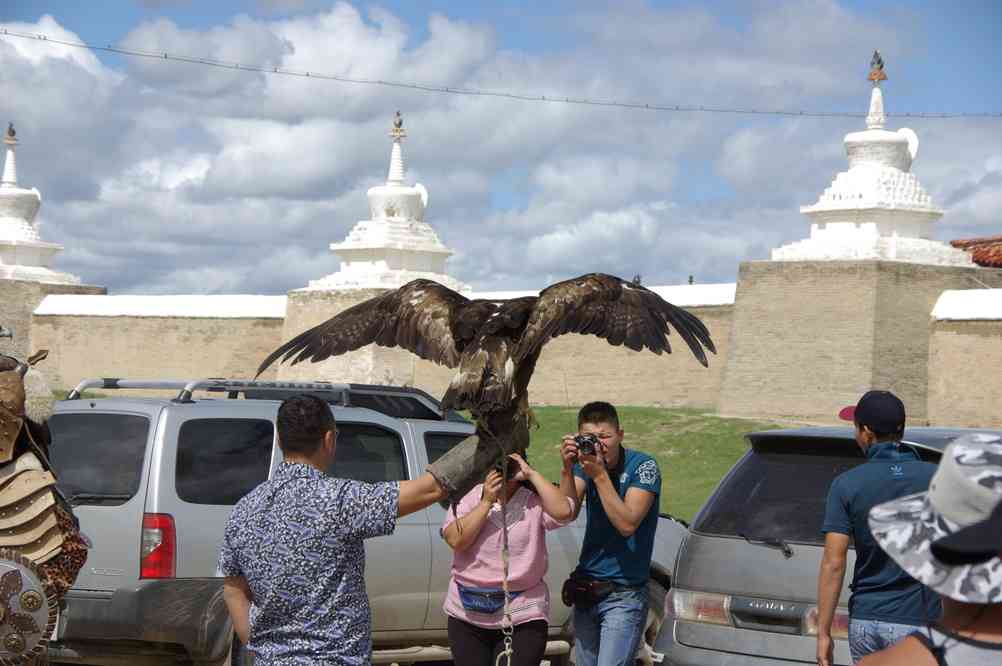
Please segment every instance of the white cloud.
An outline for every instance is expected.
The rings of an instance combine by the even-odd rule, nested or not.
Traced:
[[[385,178],[389,146],[386,134],[393,111],[402,109],[410,136],[404,147],[412,177],[430,188],[429,220],[455,253],[450,265],[459,278],[481,289],[539,287],[546,281],[592,270],[643,275],[645,283],[732,280],[741,259],[766,258],[770,248],[807,235],[807,223],[796,208],[813,201],[845,163],[840,138],[862,122],[667,113],[459,96],[200,66],[157,59],[126,59],[120,70],[106,66],[85,50],[0,38],[0,113],[15,121],[23,144],[18,156],[22,181],[42,189],[46,238],[67,245],[59,266],[114,291],[167,293],[176,291],[280,293],[335,271],[338,259],[327,249],[368,213],[365,190]],[[134,48],[355,77],[546,94],[761,108],[866,108],[865,64],[874,43],[891,59],[923,37],[907,18],[859,14],[833,1],[749,5],[747,22],[725,21],[704,9],[656,9],[639,2],[597,12],[582,11],[564,25],[572,40],[535,53],[501,46],[491,27],[432,14],[421,27],[380,8],[364,11],[343,1],[320,11],[269,20],[242,17],[199,31],[161,19],[137,25],[123,41]],[[1002,138],[987,125],[928,123],[917,127],[923,145],[915,170],[938,202],[952,208],[943,223],[943,235],[989,230],[1002,200]],[[51,16],[9,28],[79,39]],[[282,0],[266,3],[280,14],[314,5]]]

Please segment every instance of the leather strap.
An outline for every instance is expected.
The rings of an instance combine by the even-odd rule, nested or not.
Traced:
[[[55,485],[55,479],[51,472],[36,470],[28,470],[22,472],[0,488],[0,508],[6,509],[8,513],[12,510],[9,507],[30,496],[39,490]],[[0,517],[4,517],[0,512]]]
[[[16,415],[4,408],[0,404],[0,463],[6,463],[12,459],[15,445],[21,430],[24,426],[24,419]]]
[[[58,525],[54,507],[29,521],[12,529],[0,530],[0,547],[9,547],[18,548],[26,546],[40,539],[50,530]]]
[[[55,505],[55,498],[52,491],[48,488],[44,488],[14,505],[0,508],[0,530],[9,529],[25,523],[35,518]]]
[[[26,452],[20,456],[14,461],[0,466],[0,487],[19,473],[29,470],[42,470],[43,468],[38,458],[32,452]]]
[[[26,557],[37,563],[41,563],[55,556],[62,545],[65,538],[61,530],[57,527],[46,531],[41,538],[23,547],[17,549]]]

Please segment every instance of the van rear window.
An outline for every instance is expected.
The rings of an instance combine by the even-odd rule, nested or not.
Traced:
[[[271,421],[260,419],[219,419],[193,419],[183,422],[178,437],[175,485],[178,497],[185,502],[209,505],[234,505],[245,495],[267,479],[271,463],[274,437],[274,427]]]
[[[823,544],[822,526],[828,489],[834,478],[862,462],[863,457],[854,443],[846,440],[818,440],[785,438],[759,443],[740,460],[697,517],[693,530],[705,534],[743,537],[758,540],[779,538],[786,541],[813,544]]]
[[[139,489],[150,423],[147,417],[138,415],[98,413],[54,414],[48,421],[52,436],[50,460],[58,479],[58,486],[73,504],[117,505],[123,503],[135,495]]]

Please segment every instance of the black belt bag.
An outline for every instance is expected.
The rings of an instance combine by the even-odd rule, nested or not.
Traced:
[[[598,580],[572,575],[565,582],[562,588],[561,597],[564,604],[569,607],[574,606],[585,608],[590,607],[607,597],[611,593],[621,588],[612,582]]]

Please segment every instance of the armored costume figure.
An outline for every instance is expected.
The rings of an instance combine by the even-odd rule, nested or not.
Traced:
[[[71,508],[55,487],[56,480],[47,456],[51,438],[46,421],[51,412],[52,396],[44,377],[30,367],[48,355],[43,351],[22,362],[9,356],[0,355],[0,664],[23,664],[44,660],[45,648],[56,621],[59,603],[76,578],[86,559],[86,546]]]

